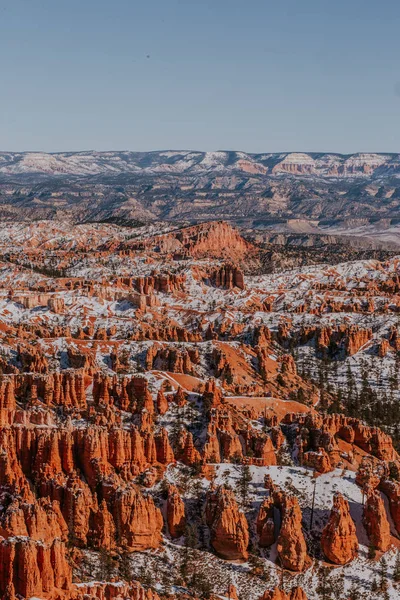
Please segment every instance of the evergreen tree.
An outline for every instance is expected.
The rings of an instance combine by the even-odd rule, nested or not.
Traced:
[[[193,524],[187,524],[185,530],[184,537],[185,535],[185,543],[184,548],[183,559],[180,565],[180,573],[182,578],[186,581],[189,575],[192,570],[191,566],[193,558],[193,549],[197,547],[198,541],[198,534],[196,526]]]
[[[384,592],[383,596],[383,600],[390,600],[390,595],[388,590],[387,588]]]
[[[238,480],[237,487],[243,504],[247,504],[248,499],[250,482],[252,481],[252,477],[250,467],[247,465],[243,465],[242,467],[240,476]]]
[[[395,563],[394,567],[393,578],[396,583],[400,582],[400,553],[399,551],[396,555]]]
[[[191,581],[191,586],[197,593],[201,599],[207,600],[211,596],[212,590],[212,585],[208,578],[200,571],[196,571],[193,575]]]
[[[320,600],[333,600],[333,590],[329,576],[330,572],[329,568],[325,567],[321,567],[318,572],[318,584],[316,590]]]
[[[387,562],[384,556],[380,559],[378,570],[379,576],[379,587],[381,591],[383,591],[387,590],[388,586],[387,575]]]
[[[99,557],[98,578],[102,581],[110,581],[113,576],[115,567],[114,561],[111,555],[110,551],[105,548],[101,548],[99,552]]]
[[[148,555],[145,555],[144,560],[139,569],[139,582],[146,586],[152,586],[154,582],[151,565],[149,564]]]
[[[129,555],[129,554],[125,552],[120,556],[119,569],[119,576],[125,581],[130,582],[132,579],[132,568]]]
[[[187,524],[185,528],[185,533],[184,531],[185,539],[185,547],[191,549],[192,549],[196,548],[198,541],[197,527],[193,524]]]

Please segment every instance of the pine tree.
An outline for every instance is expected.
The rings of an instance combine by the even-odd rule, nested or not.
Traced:
[[[331,583],[332,591],[334,598],[343,598],[345,584],[344,583],[345,578],[344,573],[340,573],[342,574],[335,575],[331,575],[330,579]],[[356,600],[360,600],[359,598]]]
[[[387,562],[384,556],[383,555],[379,563],[379,586],[381,591],[387,590],[388,586],[387,575]]]
[[[396,555],[395,563],[394,567],[393,578],[395,582],[400,582],[400,553],[399,551]]]
[[[195,525],[193,524],[187,524],[185,530],[184,534],[185,536],[185,547],[188,548],[192,549],[196,548],[196,547],[198,543],[198,538],[197,529]]]
[[[139,581],[146,586],[152,586],[154,581],[153,580],[152,570],[150,565],[149,564],[148,556],[146,554],[144,560],[144,561],[141,565],[139,571]]]
[[[192,571],[191,564],[193,561],[193,549],[197,547],[198,541],[198,532],[196,526],[193,524],[187,524],[184,532],[185,540],[183,559],[180,565],[180,573],[182,578],[186,581],[191,571]]]
[[[374,559],[376,556],[376,549],[374,545],[372,544],[370,544],[368,548],[368,558],[370,559]]]
[[[316,590],[320,600],[332,600],[332,595],[333,591],[329,575],[329,569],[326,567],[321,567],[318,572],[318,584]]]
[[[129,555],[129,554],[125,552],[120,556],[119,569],[119,576],[124,580],[130,582],[132,579],[132,568]]]
[[[243,504],[247,504],[248,499],[250,482],[252,481],[252,477],[250,467],[244,464],[241,470],[241,474],[238,480],[238,491],[240,495]]]
[[[110,581],[113,576],[115,567],[114,561],[111,555],[110,551],[102,547],[99,552],[99,561],[98,578],[102,581]]]
[[[167,569],[167,571],[162,571],[161,576],[161,583],[164,593],[168,593],[169,590],[171,586],[171,580],[170,573]]]
[[[209,580],[202,572],[196,571],[193,575],[191,581],[191,585],[194,590],[198,593],[200,598],[206,600],[211,597],[212,590],[212,586]]]

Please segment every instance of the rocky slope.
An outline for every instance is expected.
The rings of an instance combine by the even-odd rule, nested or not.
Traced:
[[[102,224],[67,226],[61,222],[0,225],[0,597],[6,600],[150,600],[200,598],[252,600],[310,600],[399,597],[400,533],[399,383],[397,377],[400,346],[398,324],[400,261],[394,257],[330,265],[307,266],[273,275],[262,273],[261,249],[221,220],[196,226],[144,229]]]

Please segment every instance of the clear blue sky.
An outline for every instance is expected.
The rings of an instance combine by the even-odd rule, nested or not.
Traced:
[[[0,0],[0,150],[61,150],[240,149],[253,152],[294,150],[351,152],[356,151],[400,151],[400,0],[142,0]]]

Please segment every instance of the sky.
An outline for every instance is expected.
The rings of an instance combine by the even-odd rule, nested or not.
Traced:
[[[251,152],[312,151],[353,152],[400,152],[400,1],[391,0],[145,0],[0,0],[0,151],[152,150],[173,149],[212,150],[241,150]]]

